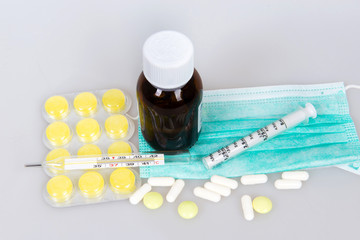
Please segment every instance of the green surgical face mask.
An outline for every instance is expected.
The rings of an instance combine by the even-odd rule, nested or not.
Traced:
[[[343,83],[333,83],[329,84],[307,85],[296,85],[204,91],[202,111],[202,128],[199,140],[190,150],[193,159],[188,164],[145,167],[140,168],[141,177],[166,176],[188,179],[206,179],[215,174],[230,177],[236,177],[244,175],[276,172],[344,164],[349,168],[358,168],[355,162],[360,160],[360,145],[353,121],[350,116],[345,90]],[[211,170],[207,170],[202,163],[201,158],[251,133],[296,110],[308,102],[314,105],[318,113],[318,117],[289,130],[278,136],[264,143],[254,147]],[[144,152],[152,150],[146,142],[139,131],[139,143],[140,151]]]

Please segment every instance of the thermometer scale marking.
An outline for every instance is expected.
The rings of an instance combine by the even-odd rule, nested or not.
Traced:
[[[143,155],[135,154],[130,155],[113,156],[95,157],[89,157],[73,159],[74,158],[64,159],[64,170],[87,169],[112,168],[123,167],[136,167],[143,166],[160,165],[164,165],[164,154],[147,154]]]

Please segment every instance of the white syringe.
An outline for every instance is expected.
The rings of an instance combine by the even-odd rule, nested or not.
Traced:
[[[237,141],[220,149],[217,151],[203,158],[202,160],[206,168],[210,169],[227,160],[232,157],[241,153],[252,147],[269,139],[278,135],[286,130],[296,126],[305,121],[308,121],[309,117],[313,118],[317,118],[317,113],[315,108],[311,103],[307,103],[303,109],[302,106],[299,110],[287,115],[284,117],[272,123],[265,127],[260,129]]]

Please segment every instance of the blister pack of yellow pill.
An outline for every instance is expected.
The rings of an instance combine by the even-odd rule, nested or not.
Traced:
[[[133,168],[118,168],[114,169],[105,169],[77,172],[77,174],[65,175],[57,175],[51,178],[44,187],[43,196],[47,203],[54,207],[66,207],[79,205],[90,204],[127,199],[131,196],[131,194],[139,188],[141,184],[141,180],[138,171]]]
[[[137,152],[136,146],[128,141],[133,135],[135,128],[135,123],[127,113],[131,106],[131,98],[123,91],[119,89],[109,89],[86,92],[63,94],[49,97],[45,102],[43,108],[43,115],[49,124],[47,126],[43,135],[43,142],[50,150],[46,157],[47,162],[57,158],[71,156],[96,156],[104,154],[130,153]]]

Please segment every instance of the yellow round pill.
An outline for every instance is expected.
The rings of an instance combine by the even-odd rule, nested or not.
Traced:
[[[73,192],[73,185],[71,179],[66,176],[62,175],[58,175],[50,179],[47,184],[47,191],[51,199],[55,201],[56,202],[64,202],[70,199],[71,196]]]
[[[56,120],[61,120],[68,116],[69,112],[69,106],[68,102],[65,97],[59,96],[55,96],[48,98],[46,102],[45,103],[45,110],[49,117]]]
[[[99,123],[94,119],[90,118],[86,118],[79,121],[76,126],[76,130],[77,134],[82,142],[88,143],[93,142],[99,139],[101,135],[101,131]]]
[[[118,139],[126,137],[128,130],[129,124],[127,119],[125,116],[118,114],[116,115],[114,115],[107,118],[105,122],[105,126],[106,132],[109,137],[113,139]]]
[[[85,92],[78,94],[75,98],[73,104],[76,111],[79,115],[84,117],[88,117],[95,113],[97,109],[97,100],[95,95],[89,92]]]
[[[116,154],[127,153],[131,153],[132,151],[130,144],[126,142],[122,141],[118,141],[111,144],[108,149],[108,154]]]
[[[253,203],[253,207],[256,212],[263,214],[265,214],[271,211],[272,209],[272,201],[268,198],[263,196],[259,196],[259,197],[254,198]]]
[[[146,207],[150,209],[156,209],[162,206],[163,202],[163,198],[161,194],[157,192],[150,192],[146,193],[143,199],[143,202]]]
[[[180,203],[178,207],[178,213],[182,218],[187,219],[191,219],[195,217],[198,213],[198,207],[195,202],[189,201],[185,201],[181,203]]]
[[[49,160],[52,163],[49,169],[52,173],[57,174],[59,174],[63,172],[64,168],[64,158],[70,156],[70,154],[66,149],[60,148],[56,148],[58,149],[54,149],[47,154],[46,159],[47,163]]]
[[[113,191],[113,192],[121,194],[128,194],[134,191],[135,189],[135,176],[133,172],[129,169],[125,168],[119,168],[115,170],[114,170],[110,176],[110,186]]]
[[[70,142],[70,141],[72,138],[72,133],[69,127],[66,123],[58,121],[58,122],[51,123],[47,128],[46,131],[46,136],[49,141],[51,144],[52,145],[57,147],[65,145]]]
[[[105,110],[110,113],[117,113],[122,111],[125,107],[125,96],[123,92],[121,90],[117,89],[112,89],[105,92],[105,93],[102,98],[103,105]]]
[[[95,171],[90,171],[85,173],[79,178],[78,185],[81,192],[85,197],[90,198],[94,198],[98,197],[103,193],[105,188],[104,185],[104,180],[101,174]]]
[[[97,145],[91,144],[86,144],[79,148],[77,155],[80,156],[85,156],[96,155],[100,155],[102,154],[101,150]]]

